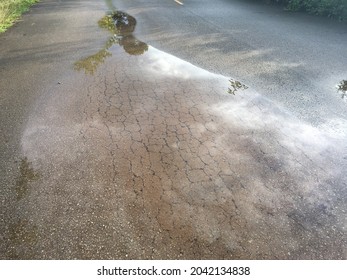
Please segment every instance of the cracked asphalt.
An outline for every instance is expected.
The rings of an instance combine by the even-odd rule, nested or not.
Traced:
[[[347,259],[347,157],[346,134],[342,131],[312,125],[298,118],[284,107],[254,90],[251,86],[238,87],[234,94],[230,94],[234,79],[203,69],[137,39],[138,23],[130,18],[136,14],[124,14],[133,25],[131,29],[108,28],[107,6],[101,1],[47,0],[37,5],[10,31],[0,36],[1,125],[1,212],[0,259]],[[75,20],[74,14],[78,12],[85,16]],[[45,25],[53,17],[53,23]]]

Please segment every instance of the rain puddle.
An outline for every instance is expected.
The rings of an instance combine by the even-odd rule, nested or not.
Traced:
[[[106,15],[98,21],[99,27],[108,30],[112,35],[106,42],[104,46],[101,50],[94,54],[84,58],[74,63],[74,69],[78,71],[84,70],[86,74],[94,74],[99,65],[103,64],[106,58],[112,56],[112,53],[108,50],[114,45],[118,45],[123,47],[124,51],[130,55],[140,55],[145,53],[148,49],[148,45],[145,43],[137,39],[132,33],[134,32],[136,25],[136,19],[126,13],[119,11],[114,11]]]
[[[341,97],[346,103],[347,101],[347,80],[342,80],[338,86],[337,87],[338,91],[341,92]]]
[[[25,158],[21,160],[21,163],[19,168],[20,172],[19,178],[17,180],[15,189],[16,191],[17,196],[17,200],[19,200],[23,198],[27,195],[29,187],[29,183],[36,180],[40,177],[38,173],[34,171],[34,170],[31,166],[30,162]]]
[[[331,202],[330,184],[317,188],[317,182],[337,182],[336,188],[342,186],[343,177],[335,179],[330,174],[340,174],[340,168],[333,161],[336,144],[340,144],[340,139],[334,140],[324,131],[301,122],[270,100],[251,90],[240,81],[210,72],[146,44],[134,53],[142,56],[128,56],[125,48],[111,46],[133,34],[137,20],[125,13],[117,12],[104,16],[98,24],[112,33],[103,50],[79,62],[79,69],[95,76],[78,75],[77,80],[64,90],[57,87],[58,95],[49,92],[28,122],[22,138],[22,152],[31,160],[39,160],[42,174],[50,174],[37,183],[37,193],[47,193],[47,186],[55,186],[50,192],[55,195],[41,200],[29,195],[27,200],[34,206],[29,216],[38,217],[47,209],[55,215],[56,231],[47,235],[50,243],[40,239],[34,247],[47,249],[50,258],[69,258],[85,256],[92,258],[176,258],[182,253],[182,258],[229,258],[237,253],[240,257],[255,256],[253,248],[280,259],[291,249],[289,245],[276,255],[268,249],[268,236],[272,237],[272,245],[282,249],[282,236],[290,236],[299,246],[307,244],[291,234],[299,227],[286,214],[300,217],[307,212],[300,199],[309,193],[307,200],[316,205],[324,204],[330,207],[321,197]],[[12,232],[12,240],[16,241],[27,235],[29,240],[35,241],[35,231],[30,231],[30,225],[19,223]],[[27,186],[36,175],[26,158],[21,167],[21,185]],[[279,226],[274,236],[272,226],[261,228],[261,235],[253,234],[259,219],[251,220],[255,215],[264,221],[287,226]],[[279,205],[292,205],[290,209],[278,216]],[[312,215],[323,212],[326,206],[320,206]],[[39,237],[46,236],[40,225]],[[197,246],[186,247],[195,239]],[[322,228],[322,236],[330,226]],[[299,200],[293,202],[293,193]],[[212,254],[204,250],[208,247]]]

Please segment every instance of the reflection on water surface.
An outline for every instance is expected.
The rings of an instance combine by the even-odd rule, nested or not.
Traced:
[[[229,80],[230,84],[230,87],[228,89],[228,93],[231,94],[235,95],[236,91],[240,90],[244,90],[248,88],[247,86],[239,81],[232,79]]]
[[[338,86],[337,85],[338,91],[342,92],[341,97],[343,100],[347,102],[347,80],[342,80]]]
[[[135,29],[136,23],[136,19],[126,13],[119,11],[114,11],[106,15],[98,21],[99,27],[107,30],[112,33],[112,37],[109,38],[106,42],[103,49],[94,54],[84,58],[74,63],[74,69],[78,71],[84,70],[86,74],[94,74],[99,65],[103,64],[108,56],[112,56],[112,53],[108,50],[115,44],[121,45],[127,54],[134,55],[140,55],[148,50],[148,45],[145,43],[139,40],[132,34]]]

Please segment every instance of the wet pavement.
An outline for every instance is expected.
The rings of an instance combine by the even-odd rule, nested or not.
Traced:
[[[347,146],[345,130],[340,131],[332,127],[315,127],[298,119],[289,112],[241,81],[210,72],[143,42],[136,38],[137,23],[134,16],[122,11],[106,9],[101,4],[93,18],[96,29],[92,35],[99,38],[98,43],[84,49],[83,57],[78,51],[73,53],[74,60],[63,62],[70,67],[52,83],[40,82],[39,96],[33,99],[17,136],[18,147],[5,146],[1,169],[3,175],[1,192],[2,212],[0,258],[5,259],[302,259],[347,259],[347,173]],[[2,124],[1,130],[6,131],[7,126]]]

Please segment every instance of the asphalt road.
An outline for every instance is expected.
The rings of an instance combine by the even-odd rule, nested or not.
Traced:
[[[0,37],[0,186],[1,214],[0,233],[0,258],[8,259],[347,259],[347,163],[346,104],[335,86],[346,77],[346,25],[309,16],[288,13],[276,8],[235,1],[188,1],[180,6],[173,1],[143,1],[43,0],[24,16],[22,21]]]
[[[249,1],[223,0],[212,1],[206,0],[193,0],[183,1],[184,5],[173,7],[171,1],[151,1],[117,1],[119,8],[133,10],[139,23],[139,35],[145,42],[213,72],[237,78],[287,109],[299,118],[317,126],[332,125],[337,129],[346,131],[346,121],[347,113],[345,104],[336,90],[336,85],[347,76],[347,53],[346,49],[347,39],[347,24],[339,23],[329,20],[286,11],[280,7],[266,6]]]

